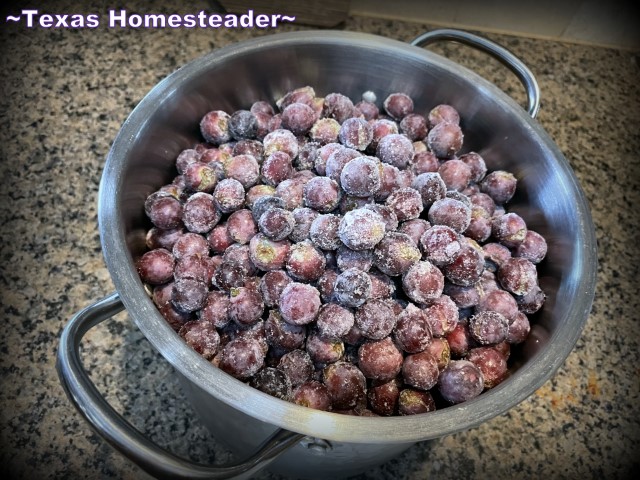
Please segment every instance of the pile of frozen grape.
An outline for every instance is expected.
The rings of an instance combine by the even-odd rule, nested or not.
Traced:
[[[144,206],[152,225],[147,235],[148,251],[137,260],[138,271],[160,313],[189,346],[226,373],[272,396],[312,408],[353,415],[380,416],[417,414],[469,400],[506,379],[511,346],[524,342],[530,330],[529,316],[541,308],[546,296],[538,285],[537,264],[545,258],[547,246],[543,236],[528,228],[522,217],[505,209],[516,189],[516,176],[504,170],[489,171],[481,154],[464,151],[460,115],[451,105],[441,104],[422,114],[414,111],[414,101],[405,93],[391,93],[379,104],[373,91],[365,92],[357,103],[338,92],[319,97],[311,86],[290,91],[273,104],[257,100],[248,110],[208,112],[200,121],[201,141],[176,157],[174,181],[148,196]]]

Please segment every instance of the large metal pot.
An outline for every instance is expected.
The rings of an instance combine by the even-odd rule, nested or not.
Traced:
[[[272,470],[298,478],[333,478],[356,474],[390,459],[420,440],[432,439],[477,426],[523,401],[555,373],[573,348],[588,317],[594,293],[596,269],[596,241],[587,203],[567,160],[533,118],[538,108],[537,85],[528,69],[499,46],[457,31],[440,31],[415,40],[416,45],[444,39],[461,41],[485,50],[507,63],[523,81],[529,95],[529,114],[496,87],[461,66],[417,46],[366,34],[324,31],[280,34],[251,40],[216,51],[181,68],[154,87],[125,121],[106,160],[99,196],[99,222],[104,256],[117,291],[77,314],[66,327],[59,342],[58,371],[71,400],[99,433],[145,470],[158,477],[225,478],[269,466]],[[143,207],[144,197],[171,180],[172,165],[178,153],[198,141],[198,121],[208,110],[245,108],[257,99],[275,99],[290,89],[311,84],[321,96],[337,90],[354,98],[371,89],[381,98],[400,90],[414,97],[417,112],[426,112],[437,103],[452,103],[462,114],[466,150],[479,151],[492,169],[503,168],[514,172],[519,181],[519,190],[510,207],[547,238],[550,252],[538,272],[548,300],[535,319],[529,340],[514,352],[515,359],[509,379],[472,401],[419,416],[384,418],[352,417],[308,409],[270,397],[240,382],[208,363],[179,338],[155,309],[134,268],[134,259],[144,251],[146,221]],[[171,455],[142,436],[110,407],[89,380],[79,360],[78,345],[87,329],[123,309],[159,352],[173,365],[203,422],[215,433],[235,432],[221,436],[235,452],[258,451],[249,460],[230,467],[199,466]]]

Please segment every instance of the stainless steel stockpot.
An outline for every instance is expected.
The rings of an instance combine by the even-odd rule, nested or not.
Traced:
[[[562,153],[534,119],[539,103],[537,84],[531,72],[505,49],[484,39],[459,31],[439,30],[417,38],[411,45],[369,34],[329,31],[312,31],[271,35],[239,43],[213,52],[182,67],[155,86],[126,119],[107,158],[99,193],[99,225],[104,257],[117,291],[76,314],[65,328],[60,340],[57,366],[61,381],[74,405],[105,439],[153,476],[175,478],[227,478],[248,475],[264,467],[297,478],[335,478],[356,474],[391,459],[415,443],[471,428],[505,412],[529,396],[556,372],[574,347],[589,314],[594,294],[596,270],[596,243],[589,208],[577,180]],[[145,291],[133,262],[144,251],[146,222],[143,206],[146,196],[172,180],[172,166],[178,153],[199,141],[198,120],[209,110],[247,108],[254,100],[277,98],[289,90],[305,85],[313,86],[320,96],[337,91],[356,99],[370,89],[381,99],[399,90],[415,98],[415,111],[425,113],[438,103],[452,104],[462,115],[466,151],[479,151],[491,169],[503,168],[512,171],[519,180],[518,193],[509,206],[548,239],[548,257],[539,268],[540,282],[549,297],[543,309],[536,315],[528,341],[515,351],[509,379],[472,401],[418,416],[383,418],[353,417],[304,408],[263,394],[217,369],[186,345],[162,318]],[[254,451],[250,458],[231,466],[204,466],[180,459],[156,446],[118,415],[90,382],[79,359],[78,346],[86,330],[123,309],[151,343],[174,368],[202,421],[240,455]],[[526,86],[528,101],[528,113],[495,86],[470,71],[419,46],[435,41],[454,40],[483,50],[507,64]]]

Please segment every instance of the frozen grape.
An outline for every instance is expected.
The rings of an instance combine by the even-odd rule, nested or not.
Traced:
[[[436,409],[436,404],[432,395],[428,392],[410,388],[404,388],[399,392],[398,403],[398,413],[403,416],[420,414],[435,411]]]
[[[515,249],[514,256],[524,258],[535,264],[540,263],[545,258],[547,251],[547,243],[543,236],[532,230],[528,229],[523,240]]]
[[[463,134],[459,125],[451,122],[440,122],[433,127],[429,132],[427,136],[427,144],[430,150],[440,159],[450,159],[462,148],[463,140]]]
[[[525,240],[527,233],[527,227],[525,221],[517,213],[506,213],[503,215],[493,217],[492,226],[492,235],[501,243],[507,247],[512,248],[516,248]]]
[[[431,228],[429,222],[421,218],[417,218],[402,222],[397,229],[398,232],[408,235],[413,241],[417,246],[420,246],[420,240],[426,231]]]
[[[159,285],[167,282],[173,278],[173,271],[175,264],[175,258],[168,250],[160,248],[159,249],[151,250],[143,254],[136,263],[137,270],[143,282],[153,285]]]
[[[427,391],[434,387],[438,381],[439,371],[438,365],[436,359],[428,352],[418,352],[420,353],[411,354],[406,357],[402,365],[402,376],[406,384],[418,389]]]
[[[314,110],[310,106],[299,102],[298,102],[287,105],[282,111],[282,122],[281,126],[297,135],[301,135],[307,133],[315,123],[316,117]]]
[[[211,324],[207,322],[195,321],[191,321],[182,325],[178,333],[184,339],[186,343],[207,360],[213,358],[217,352],[220,345],[220,337],[215,327]]]
[[[513,174],[509,172],[501,170],[496,170],[486,175],[480,184],[480,191],[487,194],[495,201],[496,204],[503,204],[508,202],[513,196],[516,190],[517,180]]]
[[[386,199],[385,204],[393,210],[396,216],[398,221],[403,222],[409,220],[418,218],[422,212],[424,207],[421,195],[418,191],[410,187],[403,188],[400,188],[395,191]]]
[[[492,219],[488,212],[482,207],[474,205],[471,208],[470,224],[464,232],[464,235],[478,242],[485,242],[490,236],[492,232]]]
[[[401,133],[407,136],[411,141],[421,140],[426,137],[428,129],[426,118],[422,115],[414,113],[411,113],[404,116],[399,124]]]
[[[309,238],[315,246],[323,250],[335,250],[342,244],[338,235],[338,231],[340,220],[338,216],[330,214],[324,214],[316,217],[312,222],[309,231]]]
[[[243,380],[248,379],[258,372],[264,365],[265,356],[262,347],[257,339],[244,337],[240,337],[232,340],[223,347],[220,356],[220,360],[219,367],[223,370],[236,378]]]
[[[347,147],[360,151],[364,151],[370,143],[373,137],[372,129],[369,123],[365,119],[352,117],[344,121],[341,125],[338,138],[340,142]]]
[[[190,278],[198,280],[209,286],[211,282],[211,279],[215,271],[215,267],[210,258],[211,257],[198,255],[185,255],[176,260],[174,268],[174,279],[177,280],[181,278]]]
[[[381,188],[381,170],[380,163],[376,158],[372,157],[362,156],[350,160],[343,168],[340,175],[340,185],[346,194],[358,197],[369,197],[375,194]]]
[[[373,264],[373,255],[372,250],[367,249],[363,250],[352,250],[344,245],[341,245],[336,252],[336,261],[338,269],[342,271],[353,268],[367,272]]]
[[[500,313],[493,311],[482,311],[469,318],[469,331],[472,338],[481,345],[494,345],[504,341],[507,337],[509,324],[507,318]]]
[[[191,191],[194,191],[210,193],[213,191],[218,180],[218,174],[214,167],[199,162],[195,162],[187,166],[183,174],[186,188]]]
[[[322,301],[326,303],[334,301],[334,284],[338,274],[336,270],[327,268],[323,273],[320,278],[316,282],[316,286],[321,296]]]
[[[286,179],[278,184],[275,190],[275,196],[283,201],[283,207],[292,211],[299,207],[303,207],[304,201],[303,193],[304,187],[304,182],[296,179]]]
[[[377,213],[371,210],[363,208],[357,208],[344,214],[340,222],[338,232],[341,241],[349,248],[353,250],[364,250],[373,248],[381,241],[385,234],[385,223],[382,217]]]
[[[403,365],[403,355],[394,344],[390,336],[381,340],[366,342],[359,347],[358,352],[358,366],[366,378],[381,381],[389,381],[396,377],[400,371]]]
[[[466,164],[469,167],[471,175],[470,177],[470,181],[478,183],[482,181],[485,176],[487,172],[487,167],[485,162],[482,156],[475,152],[470,152],[460,156],[459,160]]]
[[[203,137],[206,141],[214,145],[218,145],[227,142],[232,138],[229,129],[229,123],[230,117],[226,112],[219,110],[213,110],[215,111],[208,112],[202,119],[200,123],[200,130]]]
[[[359,102],[355,105],[355,109],[360,113],[365,120],[369,121],[378,118],[379,113],[379,109],[375,103],[368,101],[363,100]]]
[[[163,248],[168,250],[172,250],[177,240],[185,233],[182,227],[166,230],[155,227],[152,227],[147,233],[145,240],[146,245],[149,250],[152,250],[158,248]]]
[[[461,249],[453,261],[443,267],[443,273],[448,280],[456,285],[467,286],[473,285],[479,281],[482,275],[484,268],[484,258],[477,249],[469,245],[463,245]]]
[[[425,317],[430,327],[433,337],[444,337],[455,328],[458,321],[459,311],[457,306],[450,297],[443,294],[424,308]]]
[[[471,208],[461,201],[451,198],[445,198],[434,201],[428,211],[428,220],[433,225],[444,225],[448,226],[458,233],[464,232],[469,226],[471,219]]]
[[[276,187],[281,182],[291,177],[294,170],[291,158],[288,154],[282,151],[275,151],[265,159],[261,167],[261,179],[265,184]]]
[[[439,370],[441,371],[447,366],[451,359],[451,352],[448,341],[443,337],[434,337],[425,350],[427,352],[431,354],[436,360]]]
[[[284,372],[290,380],[294,388],[308,381],[313,373],[314,371],[314,365],[308,353],[301,349],[295,349],[284,354],[280,359],[276,368]]]
[[[463,245],[460,240],[458,233],[450,227],[443,225],[434,225],[424,233],[420,239],[420,245],[424,253],[426,259],[438,266],[443,266],[453,262],[461,250]]]
[[[260,279],[259,288],[266,306],[271,308],[277,306],[281,293],[285,286],[292,282],[292,280],[284,270],[273,270],[265,273]]]
[[[419,261],[410,266],[402,277],[402,283],[404,292],[410,299],[419,304],[427,304],[440,297],[443,291],[444,285],[444,277],[441,271],[434,265],[427,261]]]
[[[519,312],[512,321],[509,325],[506,340],[509,344],[519,344],[525,341],[528,336],[530,332],[531,327],[529,319],[525,313]]]
[[[379,415],[386,416],[390,416],[395,413],[398,405],[399,393],[398,381],[394,379],[386,382],[373,382],[371,386],[367,391],[367,396],[368,402],[372,410]]]
[[[324,101],[322,114],[324,117],[333,118],[341,124],[347,119],[352,117],[354,113],[354,105],[350,98],[340,93],[330,93],[324,97]]]
[[[529,294],[538,284],[536,265],[524,258],[520,257],[515,257],[506,260],[498,270],[498,279],[503,288],[515,295],[523,296]]]
[[[475,310],[477,312],[492,311],[502,314],[510,323],[518,313],[518,306],[514,297],[504,290],[494,290],[485,294],[477,304]]]
[[[468,353],[466,359],[475,365],[482,373],[484,381],[484,388],[489,389],[494,387],[500,383],[506,378],[507,372],[507,359],[497,349],[489,347],[477,347],[471,349]]]
[[[253,218],[251,211],[247,209],[241,209],[232,213],[228,218],[226,224],[228,233],[232,240],[239,244],[247,244],[254,235],[258,233],[258,228]]]
[[[267,320],[264,321],[264,329],[267,342],[270,346],[289,351],[301,348],[304,344],[306,337],[306,327],[302,325],[293,325],[284,321],[280,313],[276,310],[270,310]]]
[[[236,263],[223,261],[216,269],[212,279],[213,285],[219,289],[227,291],[231,288],[241,286],[244,284],[246,273],[242,267]]]
[[[354,365],[350,363],[342,361],[338,361],[325,367],[323,373],[323,383],[327,387],[332,403],[333,409],[348,409],[356,406],[366,400],[366,379],[362,372]]]
[[[334,303],[328,303],[321,306],[316,322],[319,334],[327,338],[343,338],[350,330],[354,324],[354,316],[352,312],[346,308]]]
[[[230,117],[228,121],[228,128],[231,138],[237,140],[250,139],[256,136],[258,126],[257,121],[253,113],[248,110],[236,110]]]
[[[511,258],[511,252],[507,247],[499,243],[493,242],[486,243],[482,246],[485,259],[485,268],[495,272],[507,259]]]
[[[445,160],[439,168],[438,172],[443,180],[448,190],[462,191],[467,187],[471,179],[471,170],[467,164],[458,159]]]
[[[481,371],[472,363],[467,360],[453,360],[449,364],[439,376],[438,385],[438,389],[442,397],[448,402],[452,404],[458,404],[472,399],[481,394],[484,389],[484,379]]]
[[[229,297],[226,292],[215,290],[208,293],[202,308],[199,313],[200,321],[209,323],[216,328],[223,328],[229,323],[230,319],[228,314],[229,308]]]
[[[304,205],[321,213],[328,213],[335,209],[338,205],[341,197],[341,191],[337,182],[327,177],[318,176],[308,181],[305,185],[303,191]]]
[[[413,112],[414,107],[413,100],[407,94],[399,92],[392,93],[384,100],[383,105],[385,112],[390,116],[397,120],[402,120],[407,115]]]
[[[403,275],[412,265],[421,259],[421,252],[410,237],[408,235],[396,232],[388,232],[375,247],[373,251],[373,255],[374,265],[382,272],[388,275],[393,276]]]
[[[293,242],[298,242],[303,241],[309,238],[312,222],[321,214],[312,208],[304,207],[293,209],[293,214],[295,222],[294,228],[289,237]]]
[[[286,261],[286,270],[291,277],[297,280],[309,282],[316,280],[322,275],[326,267],[326,260],[322,252],[314,246],[311,241],[306,240],[293,244],[290,249],[289,255]]]
[[[370,277],[366,272],[355,268],[351,268],[344,271],[337,276],[334,285],[333,294],[337,302],[346,307],[358,307],[365,303],[370,298],[372,286]]]
[[[260,180],[260,166],[255,158],[252,155],[245,154],[232,157],[224,163],[224,173],[227,179],[236,179],[242,186],[246,190],[255,185]]]
[[[238,180],[231,178],[227,178],[220,181],[216,186],[213,193],[213,199],[216,207],[223,213],[229,213],[238,210],[244,206],[245,196],[245,190],[242,184]]]
[[[251,260],[256,267],[263,271],[278,270],[284,267],[290,252],[291,242],[287,240],[275,241],[271,240],[262,233],[258,233],[250,239],[249,250]]]
[[[405,309],[399,315],[393,331],[393,338],[402,350],[408,353],[417,353],[425,350],[432,340],[432,335],[430,326],[424,311],[409,303]]]
[[[292,393],[292,386],[290,381],[284,372],[272,367],[265,367],[254,375],[250,380],[249,385],[271,396],[284,400],[289,400]]]
[[[441,104],[436,106],[429,112],[428,116],[428,120],[430,128],[434,127],[438,124],[444,122],[448,122],[456,124],[460,124],[460,116],[457,110],[453,106],[446,104]]]
[[[279,302],[279,306],[282,316],[285,321],[294,325],[305,325],[310,323],[316,319],[321,304],[319,292],[315,287],[307,284],[296,282],[290,282],[283,290]]]
[[[323,411],[330,410],[332,402],[328,388],[324,384],[314,380],[310,380],[301,384],[294,390],[292,400],[295,404]]]
[[[181,202],[174,197],[164,192],[156,192],[147,197],[144,205],[146,214],[153,224],[160,229],[172,229],[180,227],[182,223],[183,211],[183,206]]]
[[[274,241],[280,241],[286,239],[293,231],[295,224],[295,219],[292,212],[278,207],[267,209],[260,217],[258,223],[259,230],[267,237]]]
[[[179,174],[184,174],[188,166],[194,163],[200,162],[201,157],[202,153],[195,149],[185,149],[178,154],[175,164],[176,164],[176,168]]]
[[[421,173],[415,177],[412,183],[412,188],[419,192],[422,199],[423,205],[427,209],[435,202],[445,198],[447,189],[444,181],[438,172],[426,172],[425,173]]]
[[[355,326],[359,328],[363,335],[369,339],[374,340],[380,340],[389,335],[395,326],[396,322],[396,317],[392,309],[387,302],[381,299],[379,300],[369,300],[356,309],[355,318]]]
[[[208,292],[208,288],[206,284],[200,280],[189,278],[180,278],[174,282],[171,301],[176,308],[184,312],[194,312],[202,308],[205,302]]]
[[[322,335],[316,330],[312,330],[309,334],[306,341],[306,350],[315,364],[327,364],[337,362],[343,357],[345,349],[344,344],[342,340],[334,337],[326,337]]]
[[[177,239],[172,248],[172,253],[175,258],[178,259],[184,256],[191,255],[209,256],[209,246],[206,238],[198,234],[189,232],[182,235]]]
[[[516,295],[515,298],[519,309],[526,314],[532,314],[541,309],[546,299],[546,296],[543,290],[537,285],[530,289],[529,292],[523,295]]]
[[[413,157],[414,153],[413,145],[411,140],[402,134],[396,134],[390,133],[379,140],[376,150],[376,154],[381,161],[392,165],[400,169],[405,169]]]
[[[331,144],[337,142],[341,126],[339,122],[332,118],[320,118],[312,125],[310,132],[310,138],[322,145]]]
[[[287,154],[292,160],[298,156],[299,146],[296,136],[290,131],[285,129],[279,128],[265,135],[263,140],[264,152],[264,156],[268,157],[276,151],[282,151]]]
[[[433,152],[428,151],[420,152],[416,151],[415,144],[414,145],[414,149],[415,153],[413,158],[410,162],[409,167],[414,174],[418,176],[424,173],[434,173],[438,171],[440,164],[438,159]]]
[[[230,289],[230,300],[228,312],[230,319],[241,325],[251,325],[260,320],[264,310],[264,303],[258,289],[243,287],[234,287]]]

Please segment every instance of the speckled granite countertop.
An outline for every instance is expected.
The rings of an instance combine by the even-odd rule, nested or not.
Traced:
[[[149,478],[143,472],[100,439],[72,407],[58,381],[54,364],[60,331],[73,314],[114,289],[103,261],[97,227],[96,204],[99,180],[109,146],[131,109],[157,82],[179,66],[214,49],[258,34],[265,35],[274,31],[179,29],[30,29],[4,22],[0,27],[2,51],[0,113],[1,177],[4,185],[0,192],[1,306],[3,329],[0,338],[1,372],[0,468],[4,478]],[[626,478],[640,466],[640,336],[638,328],[638,222],[640,153],[640,73],[637,55],[627,52],[488,34],[520,56],[536,74],[542,91],[542,106],[538,119],[573,166],[591,204],[599,245],[599,281],[593,309],[581,339],[558,374],[518,407],[476,429],[414,446],[398,458],[357,478],[363,479],[482,478]],[[205,462],[228,459],[229,455],[198,422],[169,366],[123,314],[91,330],[85,339],[85,363],[98,387],[116,409],[153,440],[182,456]],[[507,72],[473,54],[448,46],[436,49],[484,75],[521,101],[520,88]],[[431,26],[351,17],[342,28],[373,33],[408,41]],[[63,5],[47,7],[52,13],[75,12],[77,7]],[[196,2],[190,12],[208,8],[204,2]],[[259,479],[278,479],[276,475],[261,473]],[[278,31],[290,31],[307,27],[285,26]],[[170,6],[153,11],[172,13]]]

